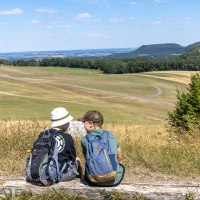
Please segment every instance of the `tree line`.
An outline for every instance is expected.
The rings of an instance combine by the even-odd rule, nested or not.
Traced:
[[[200,56],[193,55],[186,55],[182,54],[184,55],[174,57],[164,60],[154,60],[149,58],[141,57],[130,58],[118,59],[119,58],[111,59],[104,59],[94,58],[90,59],[76,58],[45,58],[41,60],[18,60],[16,61],[0,60],[0,64],[16,66],[49,66],[62,67],[77,68],[94,69],[98,69],[102,71],[107,74],[116,74],[131,73],[135,73],[153,71],[175,70],[198,71],[200,70]]]

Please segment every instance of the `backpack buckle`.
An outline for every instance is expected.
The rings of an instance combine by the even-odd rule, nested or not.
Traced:
[[[49,138],[50,134],[49,129],[46,128],[44,129],[43,138]]]
[[[38,150],[33,150],[32,155],[35,156],[38,154],[37,151]]]

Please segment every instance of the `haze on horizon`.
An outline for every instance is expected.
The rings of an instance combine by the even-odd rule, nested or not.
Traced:
[[[199,24],[200,14],[199,10],[200,6],[200,0],[194,0],[191,1],[187,0],[59,0],[55,1],[43,0],[10,0],[0,0],[0,52],[48,51],[59,50],[120,48],[136,48],[145,44],[176,43],[185,46],[200,41],[200,28]]]

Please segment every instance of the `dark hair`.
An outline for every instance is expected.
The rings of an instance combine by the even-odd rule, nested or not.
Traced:
[[[83,117],[82,121],[91,121],[95,124],[97,124],[101,127],[102,126],[104,121],[103,116],[99,111],[95,110],[90,110],[88,111],[87,111]]]

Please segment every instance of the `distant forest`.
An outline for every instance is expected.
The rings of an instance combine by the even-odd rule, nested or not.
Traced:
[[[98,58],[94,59],[80,58],[45,58],[41,60],[30,60],[26,61],[24,60],[12,61],[4,60],[0,60],[0,64],[10,65],[15,66],[49,66],[62,67],[77,68],[94,69],[98,69],[102,71],[107,74],[116,74],[131,73],[135,73],[153,71],[175,70],[196,71],[200,71],[200,45],[183,54],[179,56],[171,57],[167,59],[161,60],[153,60],[149,58],[142,57],[126,58],[106,58],[102,59]]]

